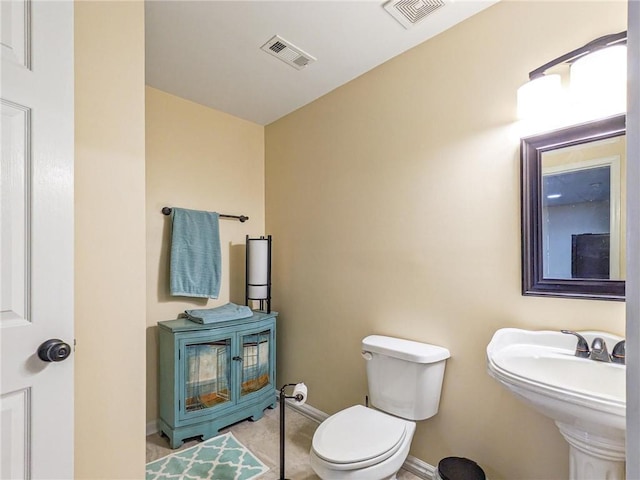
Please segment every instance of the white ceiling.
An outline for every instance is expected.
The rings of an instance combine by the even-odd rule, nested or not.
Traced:
[[[256,0],[189,1],[185,0],[146,0],[146,84],[161,90],[265,126],[392,58],[434,36],[495,3],[500,0],[444,0],[447,3],[408,31],[382,8],[386,0],[286,0],[282,1]],[[299,71],[280,60],[263,52],[260,47],[274,35],[278,35],[316,58],[316,62]]]

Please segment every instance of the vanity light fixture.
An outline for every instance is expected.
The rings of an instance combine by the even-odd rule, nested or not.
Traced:
[[[557,199],[562,197],[562,194],[557,193],[555,194],[551,194],[547,195],[547,199]]]
[[[517,97],[518,117],[521,119],[534,119],[551,114],[559,108],[562,100],[562,93],[561,76],[558,74],[540,74],[519,88],[517,92]]]
[[[570,66],[570,91],[572,107],[583,117],[590,118],[603,117],[626,112],[626,95],[627,79],[626,64],[627,50],[625,45],[616,44],[610,47],[601,49],[578,59]]]
[[[627,31],[602,36],[537,68],[529,73],[529,81],[518,89],[518,115],[520,119],[534,119],[556,117],[562,114],[561,109],[570,107],[578,122],[626,111],[626,49]],[[563,64],[570,64],[570,91],[568,101],[563,94],[561,74],[546,72]]]

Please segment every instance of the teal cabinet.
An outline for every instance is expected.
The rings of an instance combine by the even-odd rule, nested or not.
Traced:
[[[159,428],[168,437],[172,448],[178,448],[186,438],[201,436],[203,440],[216,436],[220,429],[238,421],[246,419],[257,420],[263,416],[265,408],[275,408],[276,402],[275,369],[276,347],[276,313],[254,312],[253,317],[204,325],[183,319],[158,322],[159,364]]]

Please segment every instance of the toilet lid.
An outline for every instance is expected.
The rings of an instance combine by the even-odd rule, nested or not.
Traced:
[[[313,450],[318,457],[334,464],[359,464],[353,467],[360,468],[380,462],[393,455],[400,447],[406,435],[407,422],[392,416],[360,405],[356,405],[341,411],[330,417],[319,426],[314,435],[312,443]]]

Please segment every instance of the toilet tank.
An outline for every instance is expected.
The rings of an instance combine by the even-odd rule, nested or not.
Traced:
[[[363,357],[367,360],[366,364],[370,402],[375,408],[409,420],[422,420],[432,417],[438,412],[446,359],[450,357],[450,353],[446,348],[429,344],[379,335],[372,335],[363,339],[362,344]]]

